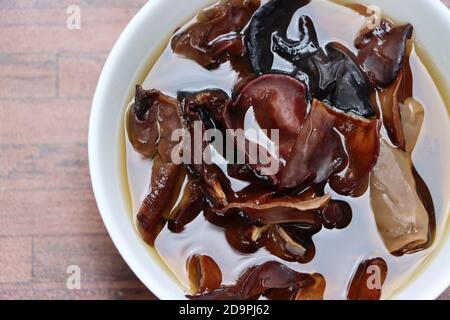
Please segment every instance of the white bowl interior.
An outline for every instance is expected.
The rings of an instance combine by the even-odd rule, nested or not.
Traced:
[[[150,59],[159,53],[167,38],[179,26],[192,17],[201,9],[215,2],[215,0],[150,0],[129,24],[114,47],[106,63],[99,81],[92,107],[89,132],[89,158],[92,183],[99,210],[110,235],[118,250],[139,279],[156,295],[162,299],[184,299],[184,291],[166,268],[162,267],[158,258],[151,254],[135,230],[130,214],[130,204],[124,176],[123,123],[123,115],[134,86],[142,77],[142,70],[147,70]],[[450,13],[439,0],[409,0],[407,6],[403,0],[363,0],[359,2],[381,6],[383,14],[394,17],[398,20],[411,22],[415,27],[415,37],[424,48],[434,65],[439,67],[441,93],[448,93],[444,98],[448,107],[450,100],[450,90],[442,90],[450,85],[450,42],[446,40],[450,31]],[[450,240],[448,236],[441,239],[433,254],[428,258],[419,274],[406,285],[395,297],[399,299],[434,299],[450,285]],[[446,234],[450,233],[448,222]]]

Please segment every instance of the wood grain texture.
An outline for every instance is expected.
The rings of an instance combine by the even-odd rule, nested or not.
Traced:
[[[0,0],[0,295],[0,299],[154,299],[153,295],[138,281],[115,249],[101,221],[91,189],[87,153],[87,128],[92,96],[102,67],[108,53],[121,32],[132,17],[147,0]],[[66,25],[66,8],[74,4],[81,6],[82,30],[67,30]],[[68,275],[67,268],[72,265],[80,266],[81,273],[81,290],[69,290],[66,285]],[[450,300],[450,289],[441,298]],[[450,6],[450,0],[443,0],[446,5]]]
[[[105,59],[112,46],[125,26],[147,0],[0,0],[0,243],[0,299],[150,299],[155,298],[139,281],[121,258],[111,241],[100,218],[91,188],[88,166],[87,149],[88,122],[92,96]],[[81,30],[67,30],[66,25],[66,7],[75,3],[81,7]],[[81,275],[81,290],[68,290],[66,283],[68,277],[67,268],[72,265],[80,266]]]

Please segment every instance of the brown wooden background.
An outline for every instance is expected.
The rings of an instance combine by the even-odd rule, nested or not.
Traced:
[[[0,0],[0,299],[150,299],[154,297],[136,278],[121,258],[112,243],[100,219],[92,192],[88,168],[87,147],[88,121],[92,98],[98,77],[107,54],[125,25],[147,0]],[[73,3],[81,7],[81,30],[70,31],[66,27],[66,8]],[[82,273],[82,290],[66,289],[67,269],[69,265],[79,265]],[[450,299],[450,290],[441,297]],[[445,0],[446,4],[450,7],[450,0]]]

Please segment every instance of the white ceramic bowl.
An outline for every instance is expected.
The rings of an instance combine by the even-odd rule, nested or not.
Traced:
[[[119,38],[108,58],[98,83],[92,107],[89,130],[89,160],[92,183],[97,203],[104,222],[111,237],[122,256],[140,280],[157,296],[162,299],[184,299],[184,292],[171,275],[148,250],[137,234],[130,218],[130,207],[124,179],[123,146],[123,116],[125,108],[136,82],[142,77],[142,71],[146,70],[151,57],[157,54],[168,37],[180,24],[194,16],[200,9],[217,1],[213,0],[150,0],[133,19]],[[359,2],[381,6],[383,13],[403,21],[411,22],[415,28],[415,35],[420,44],[424,46],[432,60],[439,68],[443,83],[450,84],[450,11],[438,0],[363,0]],[[446,227],[447,236],[443,237],[433,254],[420,273],[394,297],[400,299],[435,299],[450,285],[450,249],[449,226]]]

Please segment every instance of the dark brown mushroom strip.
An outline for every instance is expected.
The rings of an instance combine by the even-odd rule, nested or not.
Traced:
[[[388,268],[386,262],[381,258],[377,258],[363,261],[358,267],[349,286],[347,296],[348,300],[378,300],[381,298],[382,288],[387,276]]]
[[[149,193],[145,198],[139,210],[137,217],[137,227],[142,237],[147,244],[153,245],[156,238],[166,222],[164,217],[172,208],[181,188],[181,182],[184,177],[184,171],[182,166],[169,163],[164,163],[161,158],[158,156],[154,158],[152,169],[150,190]]]
[[[210,257],[205,255],[199,255],[197,254],[190,257],[187,262],[187,268],[188,276],[191,288],[190,288],[192,293],[199,294],[209,291],[217,290],[221,286],[222,280],[222,274],[220,269],[216,262]]]
[[[187,28],[174,36],[171,41],[171,46],[174,51],[179,54],[195,61],[204,67],[210,69],[216,68],[222,63],[230,59],[230,56],[239,56],[243,55],[245,48],[242,37],[241,32],[248,23],[252,15],[256,11],[260,4],[260,0],[230,0],[203,11],[197,18],[197,22]]]
[[[324,208],[332,198],[328,195],[310,200],[305,200],[289,197],[272,199],[264,202],[265,203],[246,202],[242,203],[228,203],[221,211],[225,213],[228,211],[237,209],[245,212],[245,213],[252,221],[266,225],[267,224],[298,223],[303,223],[312,225],[316,225],[319,218],[315,211]]]
[[[171,151],[180,143],[171,140],[171,135],[174,130],[183,128],[177,100],[167,96],[156,90],[144,90],[139,84],[136,88],[135,100],[128,113],[127,126],[130,141],[136,151],[145,157],[152,158],[158,152],[163,162],[167,163],[171,163]]]
[[[315,183],[321,183],[328,179],[333,190],[344,195],[358,196],[364,193],[367,189],[369,174],[377,161],[379,149],[379,136],[380,122],[376,120],[369,120],[335,111],[315,99],[311,110],[300,132],[287,163],[281,175],[281,187],[292,188],[301,184],[312,176]]]
[[[183,116],[186,121],[188,130],[189,130],[191,139],[189,141],[185,141],[184,152],[186,152],[191,156],[187,164],[192,173],[202,179],[205,184],[207,193],[210,197],[218,206],[224,206],[227,202],[227,196],[224,187],[225,180],[224,173],[214,164],[209,164],[203,159],[204,151],[210,145],[208,141],[201,141],[201,150],[196,150],[195,130],[201,130],[202,139],[204,134],[205,130],[210,129],[220,130],[220,125],[212,115],[214,111],[218,117],[221,109],[228,100],[227,94],[220,90],[210,90],[203,92],[183,92],[179,93],[178,98],[180,101]],[[196,159],[196,153],[202,157],[201,159]],[[185,145],[189,142],[191,145]]]
[[[201,186],[201,182],[197,180],[190,180],[185,187],[183,195],[178,205],[173,209],[168,218],[168,228],[173,232],[179,233],[183,231],[185,226],[194,220],[203,210],[205,203],[204,192]]]
[[[242,300],[257,299],[261,296],[274,289],[287,289],[291,291],[298,292],[302,289],[316,286],[316,278],[309,274],[301,273],[297,272],[278,262],[273,261],[269,261],[258,266],[252,267],[242,274],[234,286],[223,286],[218,289],[198,295],[188,296],[188,298],[196,300],[237,299]],[[322,290],[318,287],[317,291]]]
[[[403,66],[405,60],[407,41],[412,38],[413,29],[412,25],[408,24],[401,26],[395,27],[387,20],[383,19],[378,27],[372,30],[365,30],[355,41],[355,46],[358,50],[357,61],[366,74],[371,83],[378,87],[387,87],[396,79]]]
[[[128,112],[127,127],[130,141],[137,152],[148,158],[154,158],[151,175],[150,189],[141,206],[137,215],[137,226],[145,242],[152,245],[166,222],[164,216],[168,214],[174,205],[175,197],[179,191],[185,174],[183,167],[172,163],[171,154],[178,143],[171,140],[171,135],[174,130],[183,128],[177,101],[156,90],[145,90],[140,86],[136,86],[136,92],[135,101]]]

